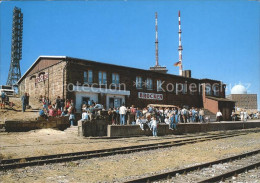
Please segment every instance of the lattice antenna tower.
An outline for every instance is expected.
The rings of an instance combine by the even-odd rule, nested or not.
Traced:
[[[18,81],[21,77],[20,65],[20,61],[22,58],[22,52],[23,24],[23,13],[22,13],[20,8],[15,7],[13,11],[12,33],[11,53],[11,60],[10,67],[8,75],[7,83],[5,84],[12,86],[17,87],[17,83]]]

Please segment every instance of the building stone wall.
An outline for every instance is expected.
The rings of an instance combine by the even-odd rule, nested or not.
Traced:
[[[33,74],[27,76],[21,83],[25,82],[24,83],[23,91],[22,93],[26,92],[29,93],[30,97],[39,98],[40,95],[48,97],[52,101],[54,101],[57,97],[58,96],[62,97],[63,95],[63,77],[64,81],[65,84],[66,80],[66,75],[64,78],[63,76],[64,73],[65,75],[64,69],[66,62],[59,62],[49,67],[38,70],[38,72],[34,72]],[[40,74],[45,74],[48,73],[48,79],[44,80],[40,82],[36,82],[36,77],[38,77],[42,75]],[[23,84],[19,84],[22,86]]]
[[[257,110],[257,94],[232,94],[227,97],[228,98],[232,100],[236,101],[236,104],[235,104],[237,108],[248,109]]]

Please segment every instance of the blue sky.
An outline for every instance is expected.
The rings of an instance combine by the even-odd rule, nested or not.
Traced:
[[[260,4],[256,1],[201,1],[85,1],[42,1],[38,2],[32,1],[18,2],[3,1],[0,5],[0,33],[1,37],[0,62],[0,84],[5,84],[10,64],[12,17],[12,11],[15,6],[21,8],[24,15],[23,56],[21,63],[22,74],[27,70],[39,55],[63,55],[122,65],[147,69],[155,64],[155,42],[154,13],[158,11],[159,51],[159,64],[167,67],[171,74],[178,74],[178,67],[172,66],[178,59],[178,10],[181,10],[183,55],[183,68],[192,70],[192,77],[199,78],[207,78],[220,80],[227,84],[229,88],[236,84],[241,83],[248,87],[248,93],[258,93],[258,102],[260,106],[260,72],[259,38],[260,18]]]

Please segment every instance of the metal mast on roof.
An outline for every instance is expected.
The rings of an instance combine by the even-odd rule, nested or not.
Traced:
[[[182,69],[183,71],[182,64],[182,50],[183,50],[181,42],[181,32],[182,34],[181,27],[181,23],[180,14],[180,10],[179,12],[179,19],[178,17],[179,23],[179,33],[178,31],[179,37],[179,44],[178,48],[179,56],[179,75],[182,76]]]
[[[156,62],[155,67],[158,67],[159,66],[158,55],[158,32],[157,17],[157,12],[155,12],[155,50]]]

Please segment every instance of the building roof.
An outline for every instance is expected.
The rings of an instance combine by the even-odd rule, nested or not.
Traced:
[[[66,56],[46,56],[42,55],[44,56],[39,56],[30,67],[23,75],[18,81],[17,83],[19,84],[25,77],[34,67],[42,58],[59,59],[61,59],[69,61],[86,61],[95,63],[99,63],[111,66],[120,67],[122,67],[130,69],[134,69],[142,71],[150,72],[154,72],[156,71],[141,69],[132,67],[117,65],[108,63],[100,62],[84,59],[77,58]],[[203,82],[210,81],[220,82],[220,81],[208,79],[203,79],[189,78],[187,79],[194,80],[199,80]],[[166,73],[159,73],[157,74],[162,74],[170,76],[173,76],[181,78],[185,78],[187,77],[172,74]]]
[[[211,99],[217,101],[231,102],[235,102],[235,101],[225,98],[219,98],[210,96],[206,96],[206,98]]]

